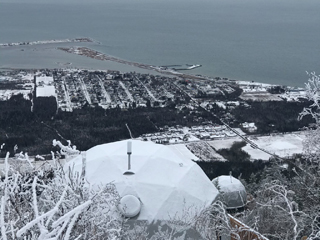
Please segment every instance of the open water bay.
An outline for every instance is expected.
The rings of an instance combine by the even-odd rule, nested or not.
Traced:
[[[48,0],[44,1],[18,0],[8,2],[0,0],[0,43],[60,39],[83,37],[91,37],[102,44],[92,44],[91,48],[126,60],[154,65],[197,64],[202,64],[201,68],[194,69],[189,73],[225,77],[235,79],[296,86],[303,86],[308,78],[305,71],[314,71],[320,74],[320,2],[316,0],[267,0],[199,0],[195,1],[187,0],[114,0],[72,1]],[[0,47],[0,67],[57,67],[62,63],[72,62],[74,67],[103,68],[102,63],[95,60],[84,60],[83,57],[54,52],[55,45],[21,51]],[[131,70],[117,64],[104,66],[121,70]]]

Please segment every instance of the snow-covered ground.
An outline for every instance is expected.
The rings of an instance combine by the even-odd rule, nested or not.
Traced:
[[[282,134],[271,136],[263,136],[253,139],[249,138],[254,142],[260,147],[264,149],[281,157],[286,157],[301,153],[303,152],[303,142],[305,138],[305,132],[298,132],[296,133]],[[257,149],[254,149],[248,145],[242,148],[242,149],[250,155],[252,159],[257,159],[268,160],[271,156]]]
[[[306,98],[306,93],[304,89],[299,89],[295,91],[290,91],[285,93],[280,96],[282,98],[287,99],[287,101],[298,101],[300,97],[301,98]]]
[[[243,91],[243,92],[240,97],[241,99],[246,100],[250,100],[248,99],[259,101],[282,101],[285,99],[288,101],[298,101],[300,97],[301,98],[305,98],[305,90],[302,88],[297,89],[292,87],[286,87],[286,92],[282,94],[272,94],[268,92],[268,89],[278,85],[273,85],[269,84],[254,82],[238,81],[236,82],[240,85],[239,86]]]
[[[248,139],[255,143],[261,148],[266,150],[271,153],[273,153],[281,157],[288,157],[293,155],[298,154],[303,152],[303,142],[305,138],[305,132],[296,132],[294,133],[282,134],[266,136],[254,137],[248,137]],[[217,150],[224,149],[229,149],[235,142],[244,141],[239,137],[235,137],[233,138],[223,139],[211,141],[208,142],[211,146]],[[252,148],[248,143],[244,148],[241,148],[251,156],[251,159],[256,160],[254,159],[268,160],[272,156],[258,149]]]
[[[241,99],[246,100],[263,101],[283,101],[283,100],[280,96],[282,95],[278,94],[280,95],[274,94],[272,94],[268,92],[243,92],[240,97]]]
[[[5,101],[10,99],[11,97],[12,96],[21,94],[23,95],[25,99],[29,99],[28,94],[32,93],[32,90],[0,90],[0,101]]]
[[[255,82],[245,81],[236,81],[241,87],[254,86],[259,87],[257,88],[265,89],[272,86],[277,86],[275,85],[274,85],[266,83]]]
[[[188,150],[198,157],[194,160],[198,161],[196,160],[207,161],[226,161],[226,159],[224,158],[213,149],[211,145],[206,141],[197,141],[199,142],[195,142],[187,144],[187,146]]]
[[[52,96],[56,97],[55,87],[53,86],[43,85],[45,86],[38,86],[36,89],[36,96],[39,97],[48,97]]]
[[[33,76],[32,74],[26,72],[22,72],[14,76],[0,76],[0,81],[4,81],[15,82],[18,87],[19,88],[13,89],[1,89],[0,92],[0,101],[4,101],[9,100],[12,96],[21,94],[23,95],[25,99],[29,99],[29,94],[32,93],[33,89],[34,89]]]
[[[244,141],[239,137],[235,137],[233,138],[223,139],[211,141],[208,142],[211,146],[217,150],[223,149],[227,149],[231,148],[231,147],[235,142]]]
[[[43,76],[37,76],[36,79],[37,88],[36,89],[36,96],[39,97],[48,97],[52,96],[57,97],[56,91],[55,90],[54,81],[53,77]]]

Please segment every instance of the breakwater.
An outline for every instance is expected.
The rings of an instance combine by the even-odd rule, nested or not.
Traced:
[[[95,41],[90,38],[77,38],[73,39],[67,39],[53,40],[35,41],[18,42],[14,43],[0,43],[0,46],[8,47],[9,46],[16,46],[33,45],[47,44],[60,43],[64,43],[81,42],[93,42]]]

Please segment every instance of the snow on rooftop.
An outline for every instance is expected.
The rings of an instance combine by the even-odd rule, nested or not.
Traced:
[[[246,205],[247,198],[247,194],[245,188],[241,182],[237,179],[231,176],[222,175],[212,180],[212,183],[218,188],[220,193],[221,193],[219,197],[223,201],[226,206],[227,209],[233,209],[242,207]]]
[[[212,180],[212,182],[217,182],[219,186],[219,191],[222,192],[226,193],[227,192],[242,191],[244,190],[245,192],[245,188],[241,182],[237,179],[232,176],[222,175]]]
[[[184,144],[175,144],[173,145],[168,145],[169,149],[170,148],[178,154],[176,155],[179,155],[184,158],[190,160],[199,160],[199,158],[192,153]]]
[[[121,197],[128,195],[136,196],[141,202],[141,210],[136,220],[168,220],[176,214],[180,218],[187,207],[202,208],[211,204],[217,197],[218,191],[198,165],[189,159],[191,157],[179,146],[174,148],[150,142],[136,140],[132,140],[131,171],[135,174],[131,175],[123,175],[128,169],[127,140],[123,141],[100,145],[93,147],[86,152],[86,179],[89,184],[103,184],[113,182],[115,185]],[[82,169],[82,156],[79,156],[69,162],[66,167],[74,165],[74,169],[81,173]]]
[[[56,97],[55,87],[53,86],[46,85],[42,86],[37,86],[36,91],[36,96],[39,97],[48,97],[52,96]]]

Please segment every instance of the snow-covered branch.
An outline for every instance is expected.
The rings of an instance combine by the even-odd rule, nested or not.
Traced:
[[[66,146],[61,143],[61,142],[54,139],[53,142],[53,146],[56,146],[60,147],[60,151],[61,155],[67,156],[80,154],[80,151],[76,149],[76,146],[72,145],[71,146],[71,142],[70,140],[66,141],[68,142],[68,145]]]
[[[92,187],[83,184],[80,178],[78,181],[75,174],[66,175],[61,166],[54,166],[48,173],[44,170],[34,169],[30,172],[20,172],[8,164],[8,159],[9,155],[7,155],[5,172],[4,173],[5,177],[0,183],[1,202],[0,213],[1,240],[25,239],[32,240],[57,240],[64,239],[69,240],[74,239],[102,239],[119,239],[123,227],[122,226],[124,220],[118,212],[116,206],[119,200],[119,196],[114,186],[110,184]],[[73,179],[68,179],[70,175]]]

